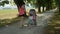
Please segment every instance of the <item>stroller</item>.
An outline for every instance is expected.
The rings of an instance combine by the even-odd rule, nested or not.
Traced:
[[[36,26],[37,25],[36,22],[36,13],[35,9],[30,9],[29,14],[29,16],[28,25],[32,25]]]

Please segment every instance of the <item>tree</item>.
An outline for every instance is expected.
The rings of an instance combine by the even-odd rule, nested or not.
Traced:
[[[22,4],[23,2],[24,4],[23,0],[14,0],[14,1],[17,6],[17,7],[19,11],[19,8]]]
[[[7,0],[1,2],[3,3],[6,4],[4,3],[9,4],[9,1]]]
[[[42,6],[43,6],[43,10],[44,12],[44,8],[45,6],[47,10],[53,9],[52,8],[52,6],[53,0],[14,0],[14,1],[16,4],[19,9],[19,7],[18,6],[23,4],[23,1],[28,1],[28,3],[32,3],[30,4],[34,5],[38,8],[38,12],[41,13],[41,9],[40,11],[41,7]]]
[[[59,15],[60,13],[60,0],[55,0],[57,6],[59,11]]]
[[[53,0],[45,0],[46,2],[46,10],[48,10],[52,9],[52,6]]]
[[[38,12],[41,13],[41,9],[40,11],[42,4],[43,6],[43,0],[37,0],[36,4],[38,8]]]
[[[0,5],[4,6],[4,4],[9,4],[9,1],[7,0],[3,0],[5,1],[0,2]]]
[[[46,1],[44,0],[42,0],[43,11],[44,13],[44,8],[46,5]]]
[[[14,1],[17,6],[19,12],[19,7],[21,7],[24,3],[25,5],[24,0],[14,0]],[[25,12],[25,16],[28,16],[26,14],[26,10]]]
[[[38,12],[41,13],[41,9],[40,11],[42,5],[42,1],[40,0],[27,0],[28,2],[29,3],[33,5],[36,5],[34,6],[38,8]]]

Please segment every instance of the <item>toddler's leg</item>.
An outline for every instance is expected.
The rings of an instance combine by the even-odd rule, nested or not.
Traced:
[[[35,27],[37,25],[36,20],[37,19],[33,19]]]

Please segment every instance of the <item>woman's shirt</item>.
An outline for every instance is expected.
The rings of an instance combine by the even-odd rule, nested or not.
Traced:
[[[19,15],[24,15],[25,13],[25,7],[22,6],[19,10]]]

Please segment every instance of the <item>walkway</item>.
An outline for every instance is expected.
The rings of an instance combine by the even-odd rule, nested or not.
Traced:
[[[20,23],[16,23],[8,26],[9,27],[4,27],[0,28],[0,34],[45,34],[44,30],[45,32],[45,27],[48,26],[48,21],[50,20],[50,16],[51,17],[55,14],[53,13],[57,10],[53,9],[55,10],[51,10],[47,12],[41,14],[37,14],[37,26],[35,27],[33,27],[29,29],[30,28],[26,28],[20,29],[17,25]]]

